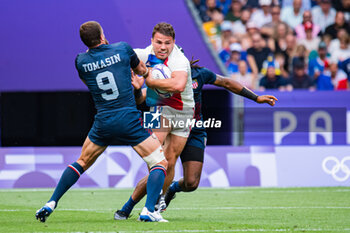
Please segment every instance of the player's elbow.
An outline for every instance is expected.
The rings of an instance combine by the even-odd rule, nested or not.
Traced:
[[[174,92],[183,92],[185,90],[185,86],[175,86],[174,88]]]
[[[174,82],[173,88],[173,92],[183,92],[185,90],[186,84],[187,83],[177,82],[175,84]]]
[[[231,86],[229,81],[226,77],[224,80],[223,78],[223,85],[222,86],[226,89],[230,89]]]

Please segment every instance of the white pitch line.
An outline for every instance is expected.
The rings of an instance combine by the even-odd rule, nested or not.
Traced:
[[[172,233],[183,233],[202,232],[327,232],[332,231],[332,232],[336,231],[339,232],[350,231],[350,229],[349,228],[339,229],[331,229],[311,228],[303,228],[283,229],[257,229],[251,228],[253,229],[219,229],[213,230],[215,229],[209,230],[202,230],[198,229],[186,230],[170,230],[150,231],[117,231],[120,233]],[[99,231],[99,233],[113,233],[111,232],[103,232]],[[69,232],[72,233],[83,233],[81,232]],[[90,232],[88,233],[92,233],[94,232]]]
[[[286,188],[277,188],[274,190],[265,190],[268,189],[264,187],[260,187],[250,188],[245,190],[241,188],[237,187],[223,188],[218,189],[216,188],[206,188],[202,187],[204,188],[199,188],[197,192],[209,192],[207,191],[218,193],[231,193],[235,194],[258,193],[301,193],[320,192],[324,193],[333,192],[350,192],[350,188],[330,189],[332,190],[324,189],[303,189],[301,186],[300,190],[297,189],[293,190],[289,190]],[[133,188],[115,188],[117,189],[111,188],[74,188],[70,190],[76,192],[107,191],[129,191]],[[19,189],[0,189],[0,193],[5,192],[3,193],[10,192],[40,192],[53,191],[55,188],[31,188],[25,189],[21,188]]]
[[[275,207],[210,207],[188,208],[168,208],[171,210],[183,211],[184,210],[279,210],[298,209],[350,209],[350,206],[312,206],[308,207],[302,206],[304,207],[290,206],[289,207],[283,206],[279,206]],[[79,209],[65,208],[60,208],[55,211],[73,211],[94,212],[102,212],[100,213],[113,211],[117,210],[115,208],[95,209],[83,208]],[[0,212],[6,212],[33,211],[33,209],[0,209]],[[141,208],[136,208],[133,210],[141,210]]]
[[[305,232],[315,232],[336,231],[342,231],[340,232],[346,231],[350,231],[350,229],[333,229],[307,228],[299,228],[301,229],[295,228],[297,229],[229,229],[225,229],[219,230],[221,229],[211,230],[172,230],[152,231],[119,231],[119,233],[126,233],[133,232],[137,233],[141,232],[150,233],[169,233],[173,232],[175,233],[190,232],[188,233],[195,232],[300,232],[298,231]]]

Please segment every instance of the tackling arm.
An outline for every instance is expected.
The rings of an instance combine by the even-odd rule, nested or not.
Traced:
[[[277,98],[271,95],[265,95],[259,96],[247,88],[242,85],[238,82],[230,78],[228,78],[218,75],[216,75],[216,80],[213,84],[220,87],[223,87],[231,92],[253,100],[257,102],[258,103],[266,103],[272,106],[275,106],[275,101],[279,100]]]
[[[133,85],[134,89],[134,94],[135,100],[137,105],[141,104],[145,101],[146,97],[146,88],[142,88],[142,87],[144,83],[144,77],[140,77],[136,75],[132,70],[131,72],[131,84]]]
[[[183,92],[186,86],[188,75],[186,71],[175,71],[171,73],[171,78],[169,79],[154,79],[150,77],[146,79],[146,85],[151,88],[158,88],[165,91],[172,92]]]
[[[139,64],[134,68],[132,70],[138,75],[146,77],[144,78],[148,77],[149,73],[149,71],[145,64],[145,63],[140,60]]]

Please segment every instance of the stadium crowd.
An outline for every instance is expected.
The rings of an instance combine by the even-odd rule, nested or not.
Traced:
[[[216,51],[232,77],[246,86],[255,90],[276,89],[290,91],[294,89],[325,90],[350,90],[350,68],[350,0],[219,0],[193,0],[194,4],[203,23],[203,28]]]

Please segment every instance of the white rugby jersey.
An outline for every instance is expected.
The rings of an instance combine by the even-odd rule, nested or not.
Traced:
[[[153,106],[166,105],[181,111],[185,108],[194,108],[194,103],[192,85],[191,69],[190,64],[188,60],[184,55],[182,51],[175,45],[172,51],[169,56],[163,63],[168,66],[171,72],[178,71],[185,71],[188,75],[186,85],[184,91],[180,93],[174,93],[171,97],[167,98],[163,98],[158,95],[146,96],[153,98],[149,101],[146,102]],[[150,54],[155,56],[152,44],[144,49],[134,49],[139,59],[146,63],[147,63]]]

